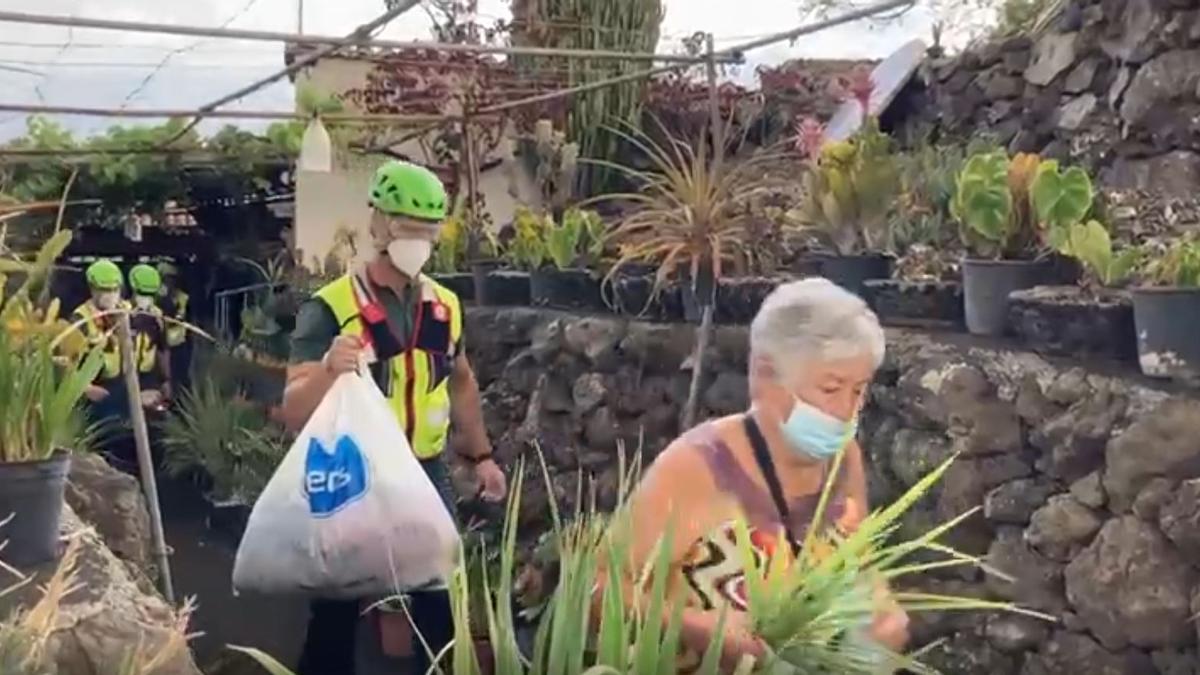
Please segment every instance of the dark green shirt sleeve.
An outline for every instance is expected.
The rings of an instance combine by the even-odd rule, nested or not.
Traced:
[[[302,304],[297,313],[295,325],[290,342],[290,363],[295,364],[321,360],[340,331],[335,315],[325,302],[317,298],[312,298]]]

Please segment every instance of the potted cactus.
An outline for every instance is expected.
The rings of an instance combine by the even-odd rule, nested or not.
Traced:
[[[1132,290],[1139,362],[1142,372],[1149,377],[1189,380],[1200,379],[1200,293],[1200,242],[1195,235],[1189,235],[1166,245],[1150,244],[1145,247],[1141,276],[1142,283]]]
[[[1116,250],[1107,228],[1096,219],[1085,220],[1092,209],[1094,193],[1086,172],[1077,167],[1062,171],[1056,162],[1046,161],[1039,166],[1031,191],[1035,216],[1051,250],[1077,262],[1083,270],[1079,284],[1038,286],[1013,292],[1009,297],[1009,321],[1015,333],[1035,351],[1059,355],[1079,355],[1118,359],[1132,359],[1135,353],[1132,304],[1128,293],[1121,288],[1133,271],[1138,258],[1138,250],[1131,248]]]
[[[1041,257],[1041,234],[1030,195],[1032,184],[1042,162],[1038,155],[1020,154],[1011,159],[1002,151],[975,154],[969,159],[959,175],[952,210],[961,227],[961,234],[970,253],[962,262],[964,311],[967,328],[972,334],[993,336],[1005,333],[1008,327],[1008,303],[1011,292],[1035,287],[1048,278],[1049,265]]]
[[[591,268],[598,262],[605,245],[605,225],[597,213],[573,208],[565,211],[559,224],[547,218],[542,232],[544,249],[549,266],[544,264],[533,271],[530,278],[530,293],[532,305],[564,309],[601,310],[604,306],[601,296],[599,279]]]

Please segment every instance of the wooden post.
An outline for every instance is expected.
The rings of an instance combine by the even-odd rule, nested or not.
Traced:
[[[703,380],[705,355],[711,336],[718,278],[710,278],[711,272],[707,270],[701,273],[702,279],[692,279],[693,288],[702,292],[696,296],[702,307],[702,316],[692,360],[692,377],[688,398],[681,420],[681,432],[689,430],[695,425],[698,411],[700,392]],[[706,37],[706,54],[710,112],[710,132],[714,166],[723,161],[724,137],[719,105],[717,74],[713,36],[710,32]],[[702,265],[712,265],[712,260],[703,261]]]
[[[463,180],[466,191],[466,222],[468,238],[467,245],[467,259],[471,262],[477,261],[480,256],[481,241],[478,229],[479,221],[477,210],[476,196],[478,188],[478,174],[476,164],[471,108],[473,101],[464,101],[463,119],[461,125],[462,151],[462,162],[466,170]]]
[[[130,313],[121,312],[118,325],[118,338],[124,378],[128,396],[129,407],[142,485],[151,519],[152,546],[160,568],[162,592],[168,603],[174,605],[174,592],[164,531],[146,419],[141,401],[141,393],[133,347]]]

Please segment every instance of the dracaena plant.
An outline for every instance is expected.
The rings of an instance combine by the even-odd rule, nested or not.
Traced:
[[[1004,151],[978,153],[969,158],[960,173],[951,209],[953,215],[960,222],[964,242],[979,257],[1007,259],[1022,259],[1035,257],[1042,247],[1043,236],[1031,195],[1035,179],[1043,162],[1037,155],[1022,153],[1010,159]]]
[[[720,281],[728,268],[745,269],[749,255],[748,218],[742,206],[763,183],[755,170],[782,157],[778,152],[763,151],[744,158],[713,155],[708,139],[702,136],[692,141],[672,135],[659,120],[652,118],[661,142],[634,125],[625,125],[611,130],[648,161],[648,169],[590,160],[617,170],[637,185],[637,191],[604,195],[595,201],[607,201],[623,207],[623,214],[615,223],[608,238],[619,252],[609,277],[631,262],[656,264],[656,288],[673,277],[682,276],[694,284]],[[713,136],[728,140],[729,124],[723,124]]]

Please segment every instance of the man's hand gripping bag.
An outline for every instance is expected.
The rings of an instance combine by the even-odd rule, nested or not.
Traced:
[[[267,593],[303,593],[331,599],[384,595],[443,582],[449,576],[458,555],[459,539],[455,524],[434,487],[422,469],[385,398],[371,378],[348,373],[338,378],[290,449],[252,509],[236,558],[233,574],[234,590]]]

